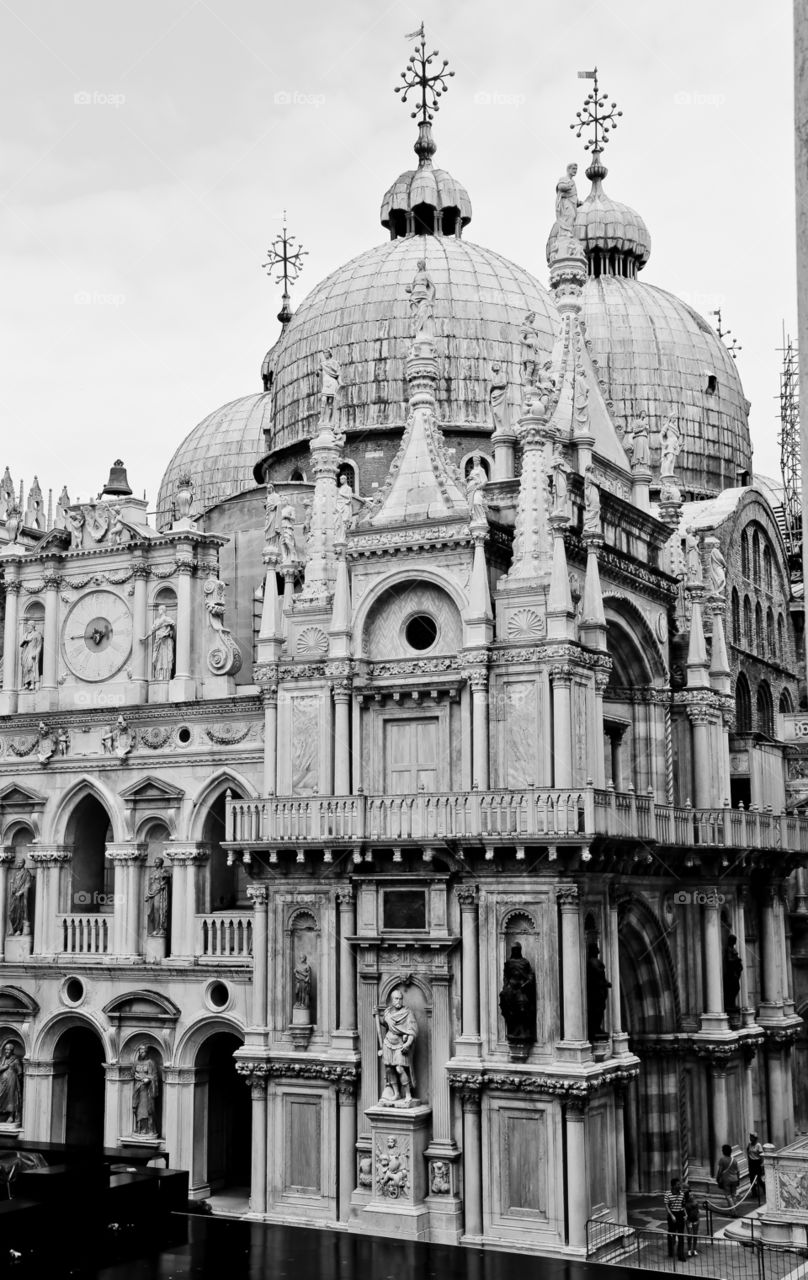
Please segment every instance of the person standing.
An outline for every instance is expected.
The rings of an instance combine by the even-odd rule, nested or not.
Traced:
[[[735,1216],[735,1207],[737,1199],[737,1190],[740,1179],[740,1170],[736,1159],[732,1153],[732,1147],[725,1143],[722,1147],[722,1154],[719,1160],[716,1172],[716,1181],[726,1196],[732,1215]]]
[[[687,1257],[699,1256],[696,1246],[697,1242],[700,1217],[700,1209],[697,1201],[693,1193],[685,1183],[684,1192],[684,1204],[687,1232]]]
[[[758,1205],[765,1197],[765,1185],[763,1148],[756,1133],[750,1131],[749,1140],[746,1149],[750,1187],[755,1189]]]
[[[679,1261],[686,1261],[685,1246],[685,1227],[686,1221],[684,1196],[680,1178],[676,1177],[671,1180],[669,1191],[665,1192],[664,1203],[667,1217],[668,1245],[668,1257],[673,1258],[675,1252]]]

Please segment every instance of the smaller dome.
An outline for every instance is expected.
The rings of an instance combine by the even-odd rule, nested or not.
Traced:
[[[592,183],[590,193],[578,209],[575,221],[575,232],[582,244],[587,259],[589,276],[611,275],[632,278],[647,264],[651,250],[651,237],[643,218],[631,207],[610,198],[603,189],[603,182],[608,172],[597,154],[585,173]],[[552,233],[547,248],[549,263]]]
[[[459,234],[460,230],[470,222],[472,214],[471,202],[465,187],[444,170],[433,168],[431,161],[436,149],[429,122],[420,122],[419,136],[414,148],[419,158],[419,167],[401,174],[384,195],[380,212],[381,224],[390,231],[392,238],[415,234]]]

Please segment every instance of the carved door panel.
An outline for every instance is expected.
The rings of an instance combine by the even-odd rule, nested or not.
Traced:
[[[388,720],[385,725],[385,790],[387,794],[399,795],[438,790],[438,765],[439,721],[437,717],[426,717],[416,719]]]

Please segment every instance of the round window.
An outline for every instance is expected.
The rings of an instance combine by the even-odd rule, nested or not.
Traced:
[[[85,988],[83,983],[79,977],[71,976],[64,981],[62,988],[62,992],[65,1002],[74,1005],[78,1005],[83,1001],[85,994]]]
[[[405,627],[405,638],[410,647],[419,651],[429,649],[435,642],[438,632],[437,624],[431,616],[426,614],[418,614],[410,618]]]
[[[187,745],[191,740],[191,731],[186,725],[179,728],[177,735],[178,741],[183,745]]]
[[[230,991],[226,983],[217,980],[210,983],[207,989],[207,997],[209,1006],[215,1009],[222,1009],[226,1007],[230,1000]]]

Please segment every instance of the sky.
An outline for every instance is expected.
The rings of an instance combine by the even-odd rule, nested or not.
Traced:
[[[413,46],[403,38],[425,21],[428,41],[455,71],[436,121],[437,159],[470,191],[474,217],[465,235],[525,267],[546,284],[544,245],[553,217],[555,183],[569,161],[580,161],[579,195],[586,195],[585,153],[569,127],[590,86],[576,72],[598,66],[601,86],[624,112],[606,150],[607,193],[639,210],[652,233],[652,256],[642,278],[680,296],[708,318],[715,307],[741,344],[737,365],[749,400],[756,470],[779,476],[776,406],[782,325],[796,337],[791,5],[784,0],[656,0],[505,0],[395,0],[304,0],[296,6],[256,0],[0,0],[0,109],[5,125],[0,150],[0,463],[19,478],[86,500],[101,489],[114,458],[124,459],[133,489],[155,503],[160,477],[177,445],[205,415],[228,401],[260,389],[260,360],[277,336],[280,291],[260,268],[288,210],[289,229],[308,251],[293,307],[332,269],[388,237],[377,221],[381,195],[398,174],[414,164],[415,125],[393,91]]]

